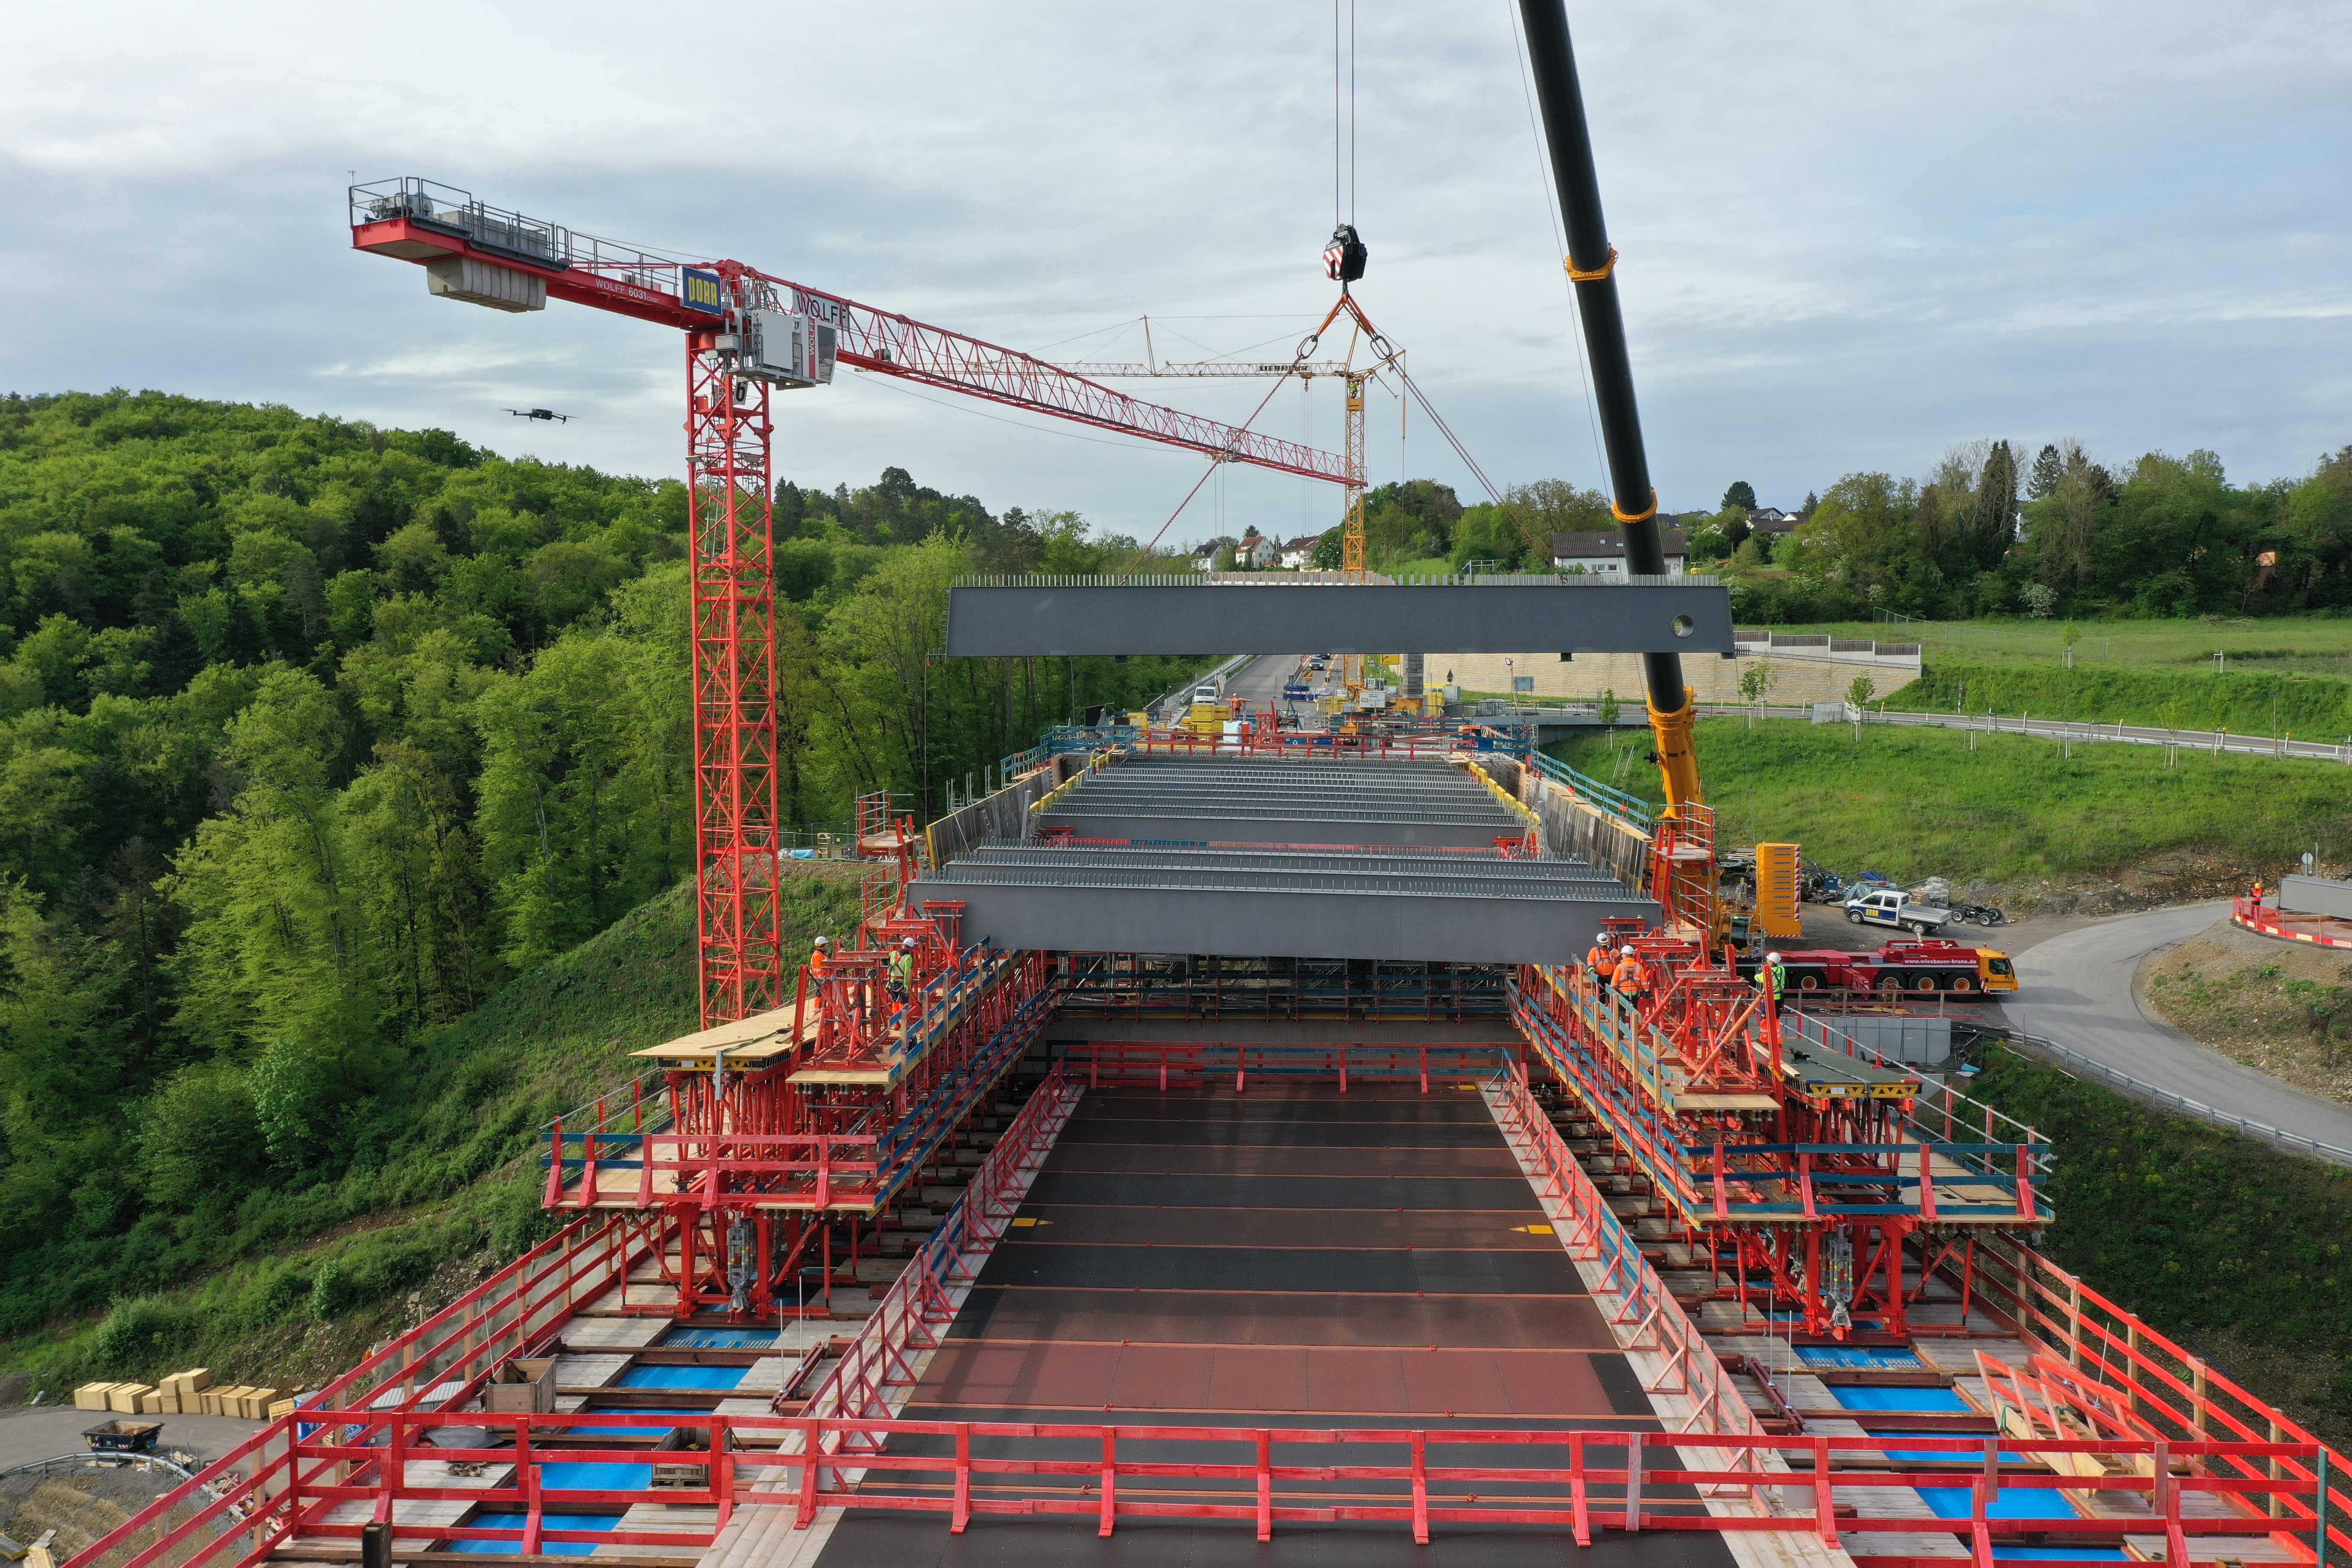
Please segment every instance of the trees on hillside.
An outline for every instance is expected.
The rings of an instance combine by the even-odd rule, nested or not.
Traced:
[[[224,1223],[252,1185],[302,1186],[381,1154],[386,1074],[522,969],[564,952],[693,870],[683,489],[491,456],[448,437],[160,395],[0,398],[0,1325],[154,1282],[149,1271]],[[858,791],[888,787],[930,812],[948,784],[1034,742],[1038,727],[1091,703],[1138,702],[1193,672],[1192,660],[938,660],[948,581],[967,569],[1086,572],[1139,559],[1134,540],[1095,538],[1073,512],[988,510],[888,469],[872,488],[779,491],[780,793],[791,823],[836,823]]]
[[[1927,617],[2013,612],[2032,602],[2034,612],[2164,616],[2328,611],[2352,605],[2352,447],[2324,459],[2302,480],[2233,487],[2212,453],[2147,454],[2127,468],[2110,468],[2071,440],[2045,444],[2028,467],[2006,440],[1955,447],[1924,480],[1868,473],[1845,475],[1809,502],[1808,520],[1767,563],[1733,552],[1735,612],[1744,620],[1849,618],[1879,607]]]

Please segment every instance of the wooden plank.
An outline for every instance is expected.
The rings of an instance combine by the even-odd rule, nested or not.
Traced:
[[[767,1062],[793,1049],[791,1035],[794,1007],[784,1006],[698,1031],[629,1053],[634,1057],[679,1065],[712,1064],[723,1049],[730,1065]],[[816,1007],[810,1006],[800,1034],[803,1043],[814,1040],[817,1031]]]

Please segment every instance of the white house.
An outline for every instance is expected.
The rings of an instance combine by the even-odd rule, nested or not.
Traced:
[[[1613,531],[1562,531],[1552,534],[1553,568],[1564,571],[1580,569],[1591,574],[1625,574],[1624,546],[1621,533]],[[1662,542],[1668,575],[1684,574],[1687,561],[1687,546],[1684,531],[1678,528],[1662,530]]]
[[[1285,569],[1298,570],[1307,567],[1310,563],[1319,535],[1307,535],[1294,539],[1281,545],[1278,560],[1279,565]]]

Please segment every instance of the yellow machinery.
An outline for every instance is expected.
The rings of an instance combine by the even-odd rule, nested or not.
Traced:
[[[1787,842],[1756,846],[1755,905],[1750,926],[1751,932],[1769,939],[1791,938],[1801,936],[1801,870],[1800,847]]]

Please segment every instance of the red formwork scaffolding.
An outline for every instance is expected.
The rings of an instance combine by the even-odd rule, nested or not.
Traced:
[[[1654,1237],[1698,1249],[1746,1311],[1796,1314],[1805,1333],[1844,1335],[1859,1323],[1885,1335],[1906,1333],[1917,1280],[1969,1237],[1995,1231],[2028,1237],[2051,1218],[2036,1190],[2049,1149],[2032,1136],[1979,1139],[1957,1127],[1947,1098],[1940,1117],[1916,1072],[1819,1047],[1783,1031],[1782,1000],[1742,969],[1717,930],[1712,816],[1698,805],[1652,824],[1562,770],[1519,772],[1520,802],[1606,863],[1643,866],[1664,914],[1655,929],[1619,921],[1610,974],[1580,961],[1521,967],[1510,986],[1513,1018],[1600,1142],[1640,1176],[1654,1200]],[[1612,972],[1631,953],[1631,978],[1621,984]]]
[[[631,1215],[675,1295],[646,1312],[688,1319],[705,1311],[764,1316],[823,1311],[793,1286],[802,1268],[815,1265],[831,1279],[837,1228],[852,1264],[877,1218],[917,1181],[927,1163],[970,1118],[983,1094],[1018,1061],[1051,1014],[1053,973],[1046,955],[950,946],[935,923],[899,914],[887,924],[894,932],[924,924],[932,940],[916,946],[908,995],[896,997],[883,978],[888,955],[879,947],[835,958],[835,973],[777,1014],[801,1045],[772,1064],[730,1075],[724,1066],[669,1068],[648,1117],[643,1094],[608,1096],[549,1126],[546,1206],[556,1213],[597,1210]]]

